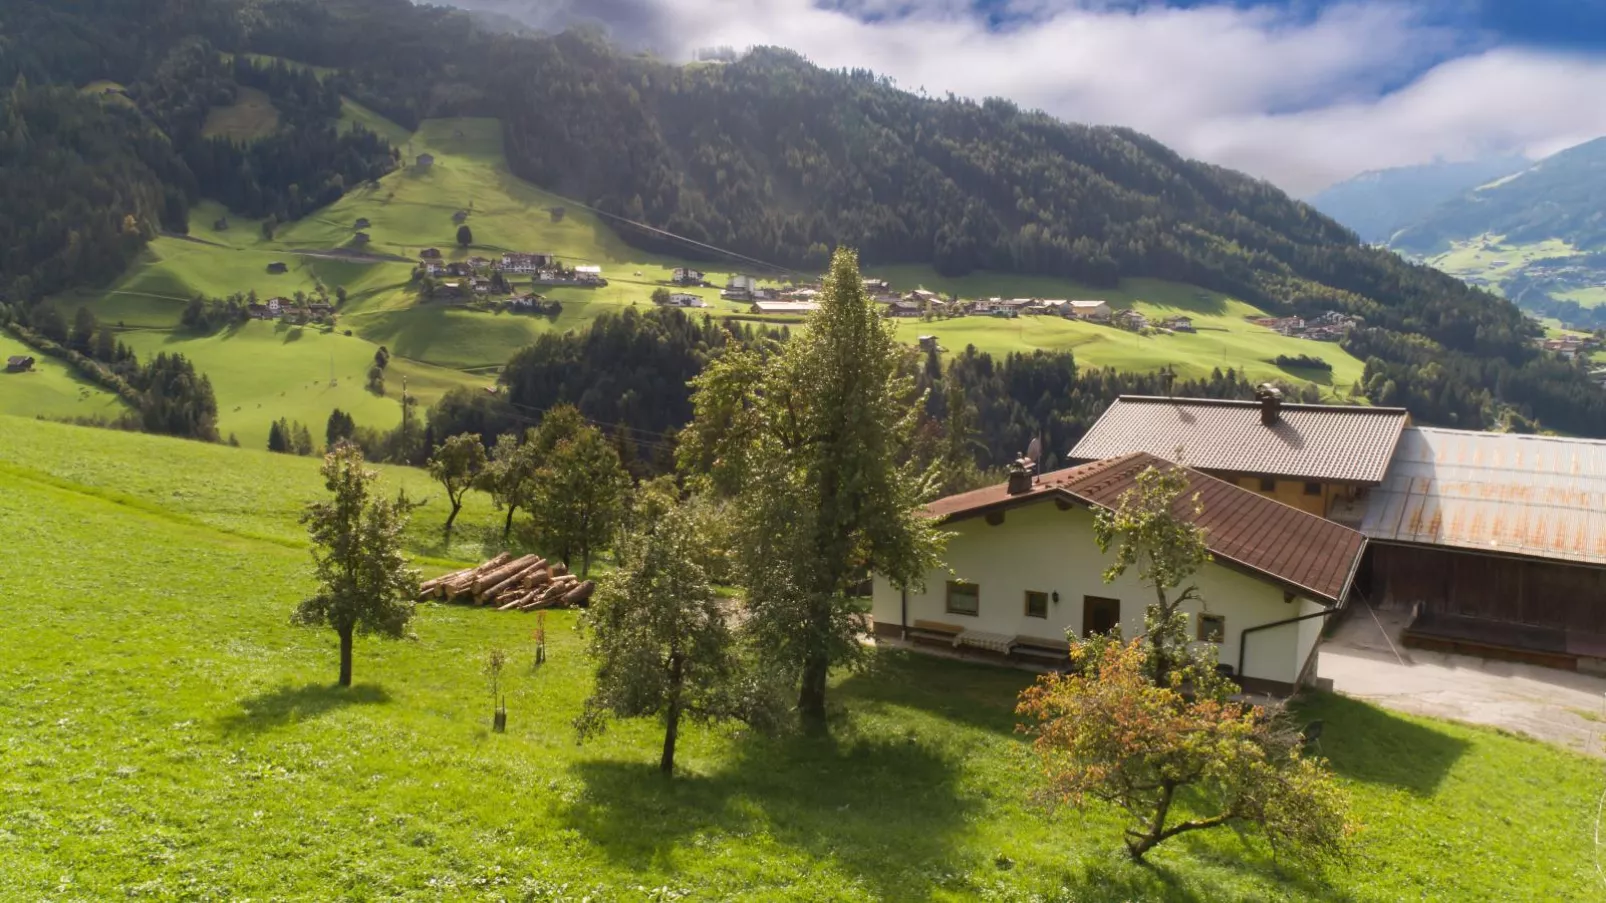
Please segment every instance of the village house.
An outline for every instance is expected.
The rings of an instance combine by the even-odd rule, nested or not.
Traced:
[[[365,217],[360,217],[355,220],[353,227],[353,231],[359,231],[371,228],[371,223],[369,219]]]
[[[701,308],[709,306],[700,296],[690,293],[674,292],[669,295],[668,306],[688,308]]]
[[[862,280],[862,284],[866,292],[872,294],[886,293],[890,291],[890,285],[887,280],[878,278],[866,278]]]
[[[1130,396],[1119,397],[1066,456],[1072,464],[1101,460],[1133,452],[1145,452],[1172,460],[1180,447],[1185,464],[1302,510],[1354,526],[1360,525],[1367,491],[1382,483],[1401,433],[1411,422],[1405,409],[1362,406],[1283,404],[1280,391],[1263,386],[1257,401]]]
[[[703,284],[704,278],[703,272],[688,268],[680,267],[672,270],[671,281],[675,284],[685,286],[699,286]]]
[[[469,279],[469,283],[470,289],[476,294],[487,294],[491,292],[492,288],[492,281],[488,278],[475,276]]]
[[[1149,327],[1149,322],[1146,316],[1134,310],[1128,309],[1123,309],[1112,314],[1111,321],[1114,326],[1131,331],[1140,331]]]
[[[491,266],[492,261],[482,256],[472,256],[467,259],[466,263],[472,268],[476,270],[486,269]]]
[[[574,267],[575,279],[579,284],[594,287],[605,286],[608,282],[601,276],[602,271],[600,266],[592,265],[582,265]]]
[[[435,248],[425,248],[420,253],[420,258],[426,260],[439,260],[442,256],[441,252]]]
[[[415,163],[418,168],[426,170],[432,168],[435,161],[434,155],[428,153],[422,153],[416,156]]]
[[[892,317],[907,318],[919,318],[925,311],[925,306],[919,302],[912,300],[901,299],[890,304],[885,314]]]
[[[726,287],[727,290],[735,292],[748,293],[756,289],[758,285],[757,278],[749,275],[737,274],[730,277]]]
[[[427,275],[434,277],[438,277],[444,275],[448,272],[448,268],[446,264],[439,261],[429,261],[424,264],[424,269]]]
[[[1162,320],[1159,325],[1163,328],[1176,332],[1186,332],[1191,333],[1196,331],[1194,325],[1192,318],[1185,316],[1175,316]]]
[[[36,362],[34,357],[25,355],[14,355],[7,358],[6,367],[6,372],[25,372],[31,370],[34,366]]]
[[[535,275],[551,264],[550,255],[544,254],[518,253],[505,253],[500,262],[500,269],[505,273],[511,273],[521,275]]]
[[[752,301],[751,294],[747,289],[727,288],[721,290],[720,295],[721,299],[729,301]]]
[[[1111,309],[1107,301],[1087,299],[1072,299],[1068,303],[1067,315],[1084,320],[1108,320],[1112,313]]]
[[[309,314],[315,318],[322,318],[330,316],[333,312],[333,308],[330,304],[322,302],[313,302],[308,304],[307,309]]]
[[[292,302],[287,299],[276,297],[267,300],[266,305],[269,318],[277,318],[285,312],[292,306]]]
[[[1372,492],[1361,528],[1369,543],[1365,578],[1359,585],[1372,605],[1410,615],[1403,639],[1408,645],[1510,659],[1577,670],[1606,672],[1606,441],[1420,427],[1404,430],[1383,484]]]
[[[1120,627],[1125,637],[1142,634],[1144,612],[1155,596],[1133,569],[1109,584],[1101,578],[1115,553],[1100,553],[1094,537],[1095,512],[1116,508],[1145,468],[1175,466],[1155,456],[1137,453],[1035,476],[1021,464],[1006,483],[938,500],[925,508],[950,534],[942,564],[924,575],[924,588],[900,589],[878,575],[872,582],[872,616],[877,637],[1053,665],[1065,662],[1068,635],[1084,638]],[[1190,469],[1188,494],[1177,503],[1177,514],[1202,526],[1213,558],[1189,581],[1199,588],[1200,601],[1185,604],[1190,634],[1198,643],[1215,645],[1221,667],[1248,690],[1286,694],[1313,678],[1322,625],[1342,606],[1360,564],[1366,540],[1359,532]],[[1189,500],[1197,492],[1203,511],[1196,518]]]

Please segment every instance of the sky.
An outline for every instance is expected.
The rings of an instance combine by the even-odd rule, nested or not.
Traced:
[[[1367,169],[1518,153],[1537,158],[1606,133],[1606,0],[911,0],[460,0],[459,5],[491,8],[553,30],[587,18],[602,23],[618,43],[688,60],[702,47],[776,45],[792,48],[823,67],[867,68],[891,77],[906,90],[980,98],[998,96],[1070,121],[1129,126],[1151,135],[1190,156],[1249,172],[1302,197]]]

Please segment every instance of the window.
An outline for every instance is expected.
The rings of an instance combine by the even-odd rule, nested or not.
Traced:
[[[1320,496],[1322,493],[1322,484],[1318,482],[1306,482],[1304,485],[1304,494],[1308,496]]]
[[[1224,615],[1201,613],[1197,617],[1197,639],[1202,642],[1223,643],[1225,634],[1225,620]]]
[[[1049,597],[1047,593],[1036,591],[1025,591],[1025,616],[1035,618],[1047,618]]]
[[[1264,492],[1275,492],[1276,488],[1276,479],[1268,477],[1263,477],[1259,479],[1259,491]]]
[[[948,613],[976,616],[979,612],[979,587],[975,584],[958,581],[949,581],[947,585],[946,608]]]
[[[1120,600],[1085,595],[1084,599],[1083,638],[1106,634],[1118,627],[1120,623]]]

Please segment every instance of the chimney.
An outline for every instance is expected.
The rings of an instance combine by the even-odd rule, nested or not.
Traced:
[[[1261,422],[1268,427],[1276,426],[1280,419],[1279,412],[1282,402],[1282,395],[1281,390],[1268,383],[1257,387],[1255,396],[1261,407]]]
[[[1030,492],[1034,484],[1035,464],[1028,458],[1023,457],[1013,462],[1009,469],[1007,489],[1007,494],[1012,496]]]

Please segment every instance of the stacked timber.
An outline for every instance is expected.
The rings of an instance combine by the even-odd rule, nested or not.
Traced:
[[[571,575],[562,564],[551,563],[540,556],[532,554],[517,558],[505,552],[480,565],[425,581],[420,588],[420,601],[433,600],[493,607],[499,611],[525,611],[586,605],[595,589],[595,582]]]

